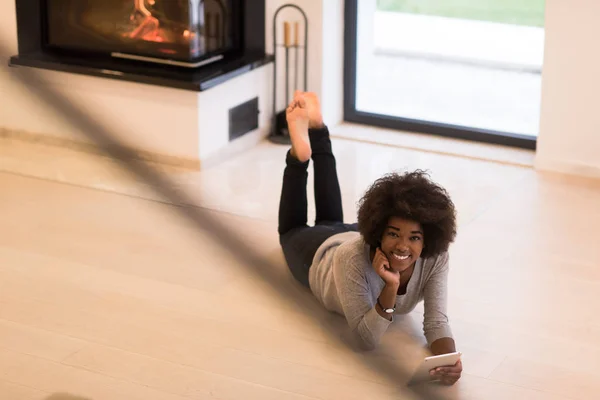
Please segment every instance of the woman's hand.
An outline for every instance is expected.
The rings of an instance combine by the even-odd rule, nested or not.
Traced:
[[[462,371],[462,363],[459,359],[454,366],[443,367],[439,367],[431,370],[430,374],[433,379],[439,379],[442,384],[449,385],[453,385],[460,379]]]
[[[372,262],[373,267],[377,273],[384,281],[387,285],[391,285],[397,288],[400,284],[400,273],[390,269],[390,264],[388,259],[384,253],[382,252],[380,248],[377,248]]]

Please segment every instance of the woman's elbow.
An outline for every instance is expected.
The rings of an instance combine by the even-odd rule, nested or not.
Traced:
[[[377,340],[373,337],[361,334],[357,329],[348,331],[342,335],[343,341],[347,343],[350,347],[359,352],[375,350],[378,344]]]
[[[379,342],[376,338],[372,337],[367,337],[360,335],[359,345],[362,351],[372,351],[376,349],[379,344]]]
[[[363,340],[361,348],[364,351],[372,351],[376,349],[377,347],[377,343],[369,342],[364,342]]]

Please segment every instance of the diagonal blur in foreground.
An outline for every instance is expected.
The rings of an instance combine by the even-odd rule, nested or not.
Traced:
[[[9,68],[6,62],[10,57],[4,46],[0,43],[0,59],[4,60],[3,68],[23,85],[23,89],[32,93],[79,130],[109,156],[116,160],[120,166],[138,180],[150,186],[164,201],[173,205],[178,215],[199,230],[210,232],[215,243],[231,253],[245,269],[265,281],[276,294],[280,296],[280,301],[289,303],[300,309],[310,309],[308,296],[299,292],[297,295],[284,290],[273,271],[281,267],[257,253],[245,242],[233,232],[226,228],[217,218],[201,208],[193,206],[194,202],[186,192],[178,189],[167,176],[139,158],[134,151],[124,145],[94,117],[83,112],[62,95],[50,89],[48,85],[43,84],[39,71],[33,68],[21,68],[17,71]],[[404,386],[398,382],[408,382],[412,371],[387,358],[376,357],[360,357],[361,361],[398,388],[398,399],[406,396],[431,400],[446,399],[430,385]],[[341,330],[332,323],[326,322],[324,327],[326,333],[336,340],[340,340]],[[355,351],[350,344],[346,344],[349,351]]]

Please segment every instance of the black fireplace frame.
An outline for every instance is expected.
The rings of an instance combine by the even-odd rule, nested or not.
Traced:
[[[204,91],[233,78],[269,63],[273,61],[273,56],[266,54],[265,44],[265,0],[242,0],[242,33],[240,51],[227,54],[222,60],[194,69],[115,58],[109,55],[95,54],[86,54],[79,57],[76,53],[50,49],[44,47],[46,30],[45,21],[45,0],[16,0],[18,54],[10,58],[9,65],[15,67],[30,67],[93,76],[136,82],[196,91]]]

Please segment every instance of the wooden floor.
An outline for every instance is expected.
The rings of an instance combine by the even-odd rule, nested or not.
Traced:
[[[250,268],[231,251],[219,246],[209,229],[197,229],[177,213],[181,210],[157,199],[151,188],[127,176],[110,159],[78,155],[12,142],[0,146],[0,260],[0,399],[36,400],[307,399],[332,400],[418,398],[376,367],[378,360],[412,364],[422,355],[421,308],[392,326],[381,349],[372,354],[351,353],[343,344],[342,320],[323,311],[291,278],[280,254],[276,232],[277,207],[285,148],[264,143],[245,155],[198,173],[165,169],[177,187],[192,194],[195,205],[203,208],[263,257],[276,264],[258,271]],[[452,252],[449,311],[459,350],[464,353],[465,375],[455,387],[434,390],[445,398],[482,400],[595,399],[600,391],[600,234],[600,183],[572,178],[540,175],[527,168],[336,139],[335,146],[347,220],[352,221],[357,200],[370,181],[391,170],[424,168],[449,189],[459,210],[460,231]],[[264,282],[267,275],[278,284],[278,291]],[[340,326],[340,336],[331,335],[328,326]]]

